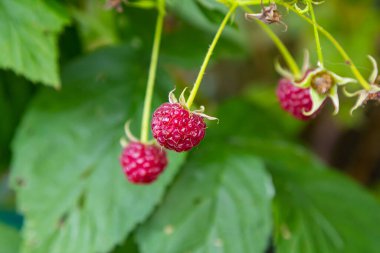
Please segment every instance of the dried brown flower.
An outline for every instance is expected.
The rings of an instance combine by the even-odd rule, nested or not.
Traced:
[[[244,17],[248,20],[257,19],[267,24],[279,23],[285,27],[285,31],[287,31],[288,27],[282,20],[282,16],[280,12],[277,10],[277,6],[276,3],[272,2],[269,6],[265,7],[262,0],[261,0],[262,12],[257,14],[253,13],[246,13]]]

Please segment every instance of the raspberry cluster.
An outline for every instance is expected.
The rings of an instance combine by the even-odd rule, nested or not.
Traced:
[[[130,132],[128,122],[125,127],[125,131],[128,138],[132,141],[127,144],[126,140],[122,139],[122,144],[124,148],[120,158],[120,162],[125,174],[130,182],[138,184],[146,184],[151,183],[156,180],[159,175],[163,172],[168,162],[166,156],[166,152],[164,148],[178,152],[188,151],[199,144],[205,135],[206,125],[203,118],[215,119],[214,118],[203,114],[203,106],[200,110],[192,112],[186,108],[182,98],[182,103],[172,102],[177,100],[172,96],[169,103],[165,103],[158,107],[153,114],[151,126],[154,138],[162,147],[152,144],[146,144],[137,140]]]
[[[278,99],[282,108],[286,111],[292,115],[297,119],[305,121],[315,117],[318,112],[316,112],[308,116],[303,113],[310,111],[312,107],[312,100],[310,94],[310,88],[300,88],[294,85],[291,80],[284,78],[279,81],[276,93]]]
[[[120,158],[120,162],[125,174],[130,182],[138,184],[147,184],[152,182],[156,180],[159,175],[163,172],[167,164],[167,160],[166,153],[163,149],[153,144],[150,145],[139,142],[132,141],[123,150]]]
[[[200,116],[191,112],[183,107],[180,103],[165,103],[156,109],[153,115],[151,127],[152,127],[153,136],[159,144],[168,149],[178,152],[188,151],[199,144],[205,135],[206,125],[203,118]]]

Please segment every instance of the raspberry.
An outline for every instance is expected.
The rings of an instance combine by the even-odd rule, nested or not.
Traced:
[[[187,110],[179,103],[164,103],[154,112],[152,120],[152,129],[154,138],[157,140],[159,144],[170,150],[174,150],[178,152],[187,151],[198,145],[205,135],[206,124],[205,123],[202,116],[198,115]]]
[[[147,184],[152,182],[156,180],[158,176],[162,173],[165,168],[167,164],[167,159],[165,151],[159,147],[155,145],[149,145],[134,141],[132,141],[124,148],[120,158],[120,162],[125,174],[130,182],[138,184]]]
[[[286,111],[292,115],[297,119],[306,121],[314,117],[318,114],[318,111],[313,114],[309,116],[303,114],[303,112],[307,112],[311,110],[312,106],[312,100],[310,94],[310,88],[303,89],[305,88],[300,88],[294,85],[291,80],[283,78],[279,82],[276,93],[280,103],[281,107]]]

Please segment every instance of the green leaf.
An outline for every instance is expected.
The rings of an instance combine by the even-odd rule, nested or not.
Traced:
[[[87,253],[108,252],[117,244],[122,242],[138,223],[144,221],[161,199],[166,187],[172,179],[183,160],[184,155],[169,153],[170,163],[164,174],[154,184],[147,186],[134,186],[126,180],[119,164],[120,147],[119,140],[123,135],[123,124],[128,119],[133,119],[133,124],[140,121],[136,115],[141,109],[145,87],[146,69],[140,67],[143,54],[126,47],[100,51],[70,65],[63,73],[63,87],[61,92],[46,89],[37,96],[24,119],[13,144],[14,156],[11,182],[17,193],[18,207],[26,218],[23,233],[25,241],[22,246],[22,252]],[[170,82],[161,72],[158,82],[169,85],[165,89],[169,90]]]
[[[139,253],[138,245],[137,244],[134,239],[134,234],[132,233],[127,240],[124,241],[122,245],[117,246],[112,252],[113,253]]]
[[[380,247],[380,231],[377,225],[380,221],[380,206],[367,192],[354,183],[343,176],[329,170],[310,153],[301,147],[284,142],[284,134],[288,132],[282,123],[281,117],[275,118],[271,110],[264,110],[260,107],[254,106],[240,100],[227,103],[221,108],[220,123],[213,131],[217,131],[220,139],[226,140],[225,136],[230,132],[229,142],[224,141],[223,145],[237,145],[243,147],[248,147],[254,155],[266,161],[274,179],[276,191],[275,204],[276,221],[275,242],[278,253],[301,252],[308,253],[319,252],[334,253],[377,252]],[[248,116],[254,119],[241,124],[241,119]],[[357,230],[362,231],[358,236]],[[248,140],[248,136],[255,138]]]
[[[48,4],[41,0],[20,0],[16,1],[0,1],[0,52],[2,52],[0,59],[0,67],[13,70],[18,74],[22,75],[34,82],[40,82],[44,84],[56,87],[60,86],[59,70],[57,62],[58,58],[57,41],[58,35],[66,24],[68,23],[68,19],[60,8],[55,5]]]
[[[213,38],[213,33],[203,31],[182,21],[177,20],[172,23],[176,22],[179,24],[173,24],[172,30],[168,29],[164,35],[162,42],[162,60],[167,63],[177,66],[188,68],[198,68],[202,63],[202,61]],[[235,42],[227,39],[221,39],[218,43],[212,58],[212,61],[216,61],[221,58],[243,58],[245,53],[242,47]],[[198,39],[194,40],[194,35],[195,33]],[[193,43],[188,43],[190,41]]]
[[[88,51],[90,51],[103,46],[113,45],[119,42],[119,37],[117,31],[117,27],[115,24],[115,11],[111,10],[105,10],[104,1],[99,1],[87,0],[81,2],[77,8],[70,8],[70,12],[77,23],[80,37],[84,48]]]
[[[307,152],[301,148],[287,144],[259,141],[250,144],[252,152],[257,154],[266,160],[275,184],[276,194],[274,203],[275,223],[275,238],[276,252],[281,253],[297,252],[308,253],[355,253],[359,252],[376,253],[380,247],[380,230],[378,226],[380,222],[380,206],[372,196],[356,184],[347,178],[327,168],[317,161]]]
[[[196,0],[196,2],[199,8],[202,12],[204,16],[208,18],[211,22],[218,23],[222,20],[228,11],[228,7],[220,3],[213,0]]]
[[[224,13],[224,14],[228,12],[228,8],[229,4],[223,3],[223,1],[207,0],[196,0],[199,4],[203,5],[206,9],[213,10],[217,10],[222,13]]]
[[[221,145],[214,145],[206,144],[193,153],[178,180],[173,186],[164,202],[153,216],[137,233],[137,240],[142,252],[168,253],[187,252],[205,252],[209,253],[216,252],[264,252],[266,248],[271,229],[271,201],[273,193],[272,184],[270,178],[265,171],[260,160],[244,152],[226,148]]]
[[[222,4],[218,3],[214,3],[213,6],[206,6],[211,3],[208,1],[194,1],[172,0],[167,0],[168,9],[169,8],[184,20],[188,22],[194,26],[213,34],[216,32],[224,16],[220,16],[219,21],[214,22],[208,17],[217,10],[214,10],[216,5],[220,6],[219,10],[225,8]],[[237,44],[244,48],[246,47],[246,43],[244,35],[235,28],[237,27],[229,26],[225,28],[223,33],[223,37]],[[205,15],[206,8],[209,12],[208,15]]]
[[[218,24],[210,24],[206,27],[202,27],[193,23],[194,20],[183,19],[174,13],[167,16],[163,33],[160,54],[160,63],[173,65],[176,67],[191,68],[197,71],[203,60],[211,42],[218,28]],[[153,38],[157,12],[156,10],[145,10],[133,8],[125,8],[124,15],[119,17],[121,24],[119,28],[122,41],[136,48],[147,48],[151,51],[151,45]],[[235,34],[230,36],[232,30],[228,27],[223,33],[212,57],[212,61],[228,57],[238,59],[243,58],[247,53],[241,42],[241,34]],[[189,3],[194,8],[192,1],[182,1],[186,8]],[[185,13],[187,13],[191,9],[185,9]],[[196,34],[197,39],[193,40]],[[98,19],[103,18],[99,15]]]
[[[16,229],[10,227],[0,223],[0,253],[16,253],[19,251],[20,237],[20,236]]]
[[[294,139],[297,134],[301,126],[299,122],[290,118],[287,114],[282,111],[277,101],[269,102],[267,96],[273,95],[273,88],[264,92],[264,93],[259,89],[255,89],[255,95],[260,97],[259,93],[263,93],[261,96],[265,101],[265,103],[256,98],[242,99],[231,99],[220,106],[216,117],[220,120],[220,124],[210,124],[210,135],[223,135],[225,138],[248,137],[260,138],[265,140]],[[243,125],[241,120],[247,118]]]
[[[277,252],[282,253],[294,252],[315,253],[323,252],[330,253],[354,253],[358,252],[377,253],[380,247],[380,231],[378,225],[380,221],[380,206],[368,193],[349,180],[331,171],[323,170],[293,169],[274,169],[272,174],[276,183],[277,196],[275,208],[277,216],[276,227],[276,236]]]
[[[9,169],[10,157],[11,157],[10,146],[11,141],[17,126],[33,94],[33,86],[23,78],[16,76],[13,72],[0,70],[0,113],[1,117],[0,126],[0,170]]]

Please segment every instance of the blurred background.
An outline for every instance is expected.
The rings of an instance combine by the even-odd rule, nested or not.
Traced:
[[[297,121],[280,110],[275,94],[275,89],[280,76],[274,71],[274,60],[279,57],[279,51],[257,24],[245,21],[240,10],[235,18],[237,22],[226,30],[221,41],[218,45],[211,64],[207,71],[198,100],[198,104],[204,104],[211,115],[221,110],[219,106],[227,101],[244,100],[258,105],[280,119],[286,132],[281,132],[276,135],[286,139],[289,135],[294,141],[308,148],[318,157],[331,167],[346,174],[368,189],[380,200],[380,104],[372,103],[358,110],[351,117],[349,111],[355,101],[341,96],[341,109],[339,115],[332,116],[333,109],[330,101],[316,119],[306,123]],[[143,60],[137,64],[145,71],[148,65],[156,14],[154,10],[124,7],[122,12],[106,9],[104,1],[91,0],[61,1],[71,21],[58,37],[60,69],[82,56],[106,47],[120,45],[128,45],[141,51]],[[204,56],[222,17],[219,7],[208,6],[206,1],[199,1],[195,4],[189,4],[189,1],[168,1],[168,12],[165,22],[160,63],[162,68],[167,70],[179,90],[192,84],[195,79]],[[371,72],[372,66],[366,55],[371,55],[380,63],[380,0],[330,0],[315,8],[319,22],[325,28],[341,43],[366,78]],[[9,175],[12,168],[12,140],[25,113],[35,97],[42,90],[52,89],[30,81],[10,70],[0,69],[0,221],[13,227],[18,230],[22,227],[23,217],[16,209],[15,193],[9,187]],[[312,27],[294,14],[281,8],[284,20],[289,26],[288,32],[283,32],[283,26],[272,24],[273,29],[285,43],[301,65],[305,48],[311,52],[311,63],[316,64],[316,54]],[[321,36],[326,67],[343,76],[352,77],[351,72],[331,43]],[[260,124],[260,114],[255,116],[245,115],[252,124]],[[251,7],[256,12],[260,12],[260,7]],[[350,90],[360,88],[353,85]]]

